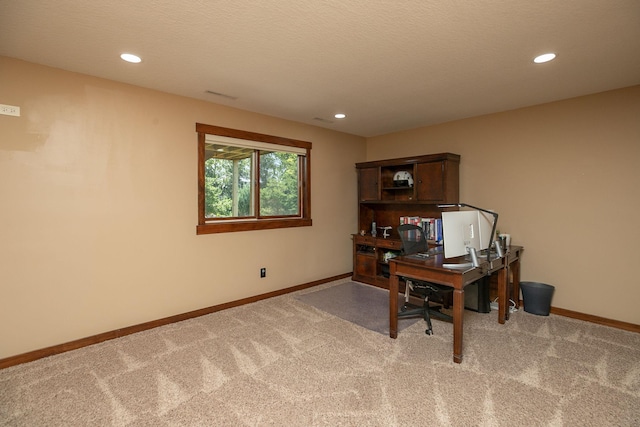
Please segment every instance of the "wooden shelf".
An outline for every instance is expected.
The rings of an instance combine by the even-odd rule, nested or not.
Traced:
[[[400,224],[400,217],[413,216],[439,218],[441,214],[438,204],[459,202],[459,168],[460,156],[452,153],[441,153],[427,155],[358,163],[356,165],[358,176],[358,232],[364,231],[366,235],[357,234],[353,236],[354,244],[354,279],[379,286],[388,288],[388,280],[382,273],[384,251],[392,250],[401,251],[401,243],[395,231]],[[393,179],[396,173],[403,171],[409,172],[413,180],[413,186],[395,186]],[[371,227],[374,220],[378,227],[392,227],[390,238],[371,237]],[[370,248],[363,251],[363,247]]]

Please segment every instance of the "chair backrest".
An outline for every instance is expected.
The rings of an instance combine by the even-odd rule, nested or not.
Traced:
[[[426,237],[422,228],[413,224],[402,224],[397,229],[398,233],[402,242],[402,250],[404,255],[408,255],[421,252],[427,252],[429,248]]]

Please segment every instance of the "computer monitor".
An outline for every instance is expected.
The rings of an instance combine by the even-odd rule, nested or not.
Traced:
[[[466,255],[468,248],[474,248],[477,256],[480,256],[479,251],[486,251],[487,260],[490,259],[492,245],[495,231],[498,224],[498,213],[496,212],[463,203],[440,204],[438,208],[451,208],[456,207],[473,209],[473,211],[465,211],[443,212],[442,217],[443,238],[445,249],[445,258]],[[497,257],[503,256],[496,251]],[[445,230],[449,230],[449,239]],[[477,212],[477,218],[473,217]]]
[[[482,250],[487,249],[491,239],[490,237],[492,230],[494,218],[490,215],[479,211],[474,210],[472,211],[461,211],[443,212],[442,214],[444,253],[445,258],[450,258],[463,256],[468,254],[467,248],[474,248],[478,253]]]
[[[453,212],[442,212],[444,252],[445,258],[452,258],[466,255],[468,253],[467,248],[473,247],[480,251],[480,227],[478,211],[457,211]]]

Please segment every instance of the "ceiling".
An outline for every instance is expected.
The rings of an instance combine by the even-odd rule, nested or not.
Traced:
[[[0,0],[0,55],[100,77],[367,137],[640,84],[640,0],[327,0],[319,1],[305,0],[113,0],[101,2],[82,0]],[[533,56],[554,51],[558,58],[546,64],[533,64]],[[143,57],[140,64],[129,64],[118,58],[124,51]],[[334,119],[334,113],[345,112],[346,119]]]

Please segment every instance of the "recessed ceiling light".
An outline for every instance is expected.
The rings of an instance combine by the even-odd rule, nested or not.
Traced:
[[[342,119],[346,117],[347,116],[343,113],[338,113],[333,116],[338,119]]]
[[[534,60],[535,63],[543,63],[548,62],[552,60],[556,57],[556,54],[554,53],[547,53],[545,54],[544,54],[537,56]]]
[[[120,55],[120,56],[122,60],[132,63],[139,63],[141,62],[141,58],[135,55],[127,53],[124,53]]]

